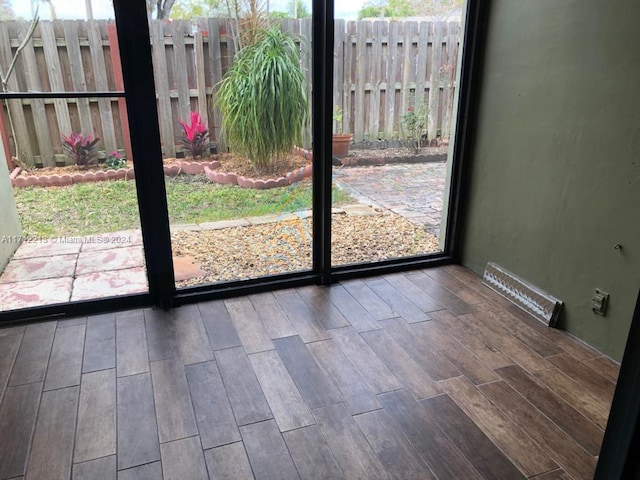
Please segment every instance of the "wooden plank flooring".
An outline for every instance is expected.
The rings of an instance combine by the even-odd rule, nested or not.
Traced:
[[[0,328],[0,479],[122,480],[169,479],[461,479],[585,479],[592,478],[618,373],[618,364],[569,335],[536,322],[481,285],[480,279],[460,266],[451,266],[344,282],[330,287],[305,287],[185,306],[166,313],[148,309]]]

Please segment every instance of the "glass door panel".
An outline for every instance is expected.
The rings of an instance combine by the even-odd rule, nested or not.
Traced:
[[[348,200],[334,200],[335,212],[332,221],[332,264],[336,266],[379,261],[441,252],[444,245],[443,206],[451,148],[450,141],[453,137],[452,122],[456,110],[454,96],[458,83],[458,54],[461,42],[460,11],[454,10],[417,21],[409,18],[346,20],[338,18],[335,23],[334,106],[333,179],[342,196]],[[341,143],[341,136],[346,137],[346,143]]]
[[[12,96],[2,100],[0,119],[0,197],[3,207],[0,216],[0,312],[18,309],[147,292],[148,288],[135,184],[135,163],[132,157],[115,24],[108,20],[77,18],[78,10],[69,13],[63,7],[54,21],[47,20],[51,13],[47,8],[38,23],[31,23],[31,10],[24,12],[21,3],[13,13],[28,19],[0,20],[0,69],[7,80],[2,91]],[[8,71],[15,56],[15,69]]]
[[[311,19],[304,8],[286,12],[233,10],[231,19],[228,8],[201,10],[179,8],[171,11],[172,21],[158,20],[153,12],[149,23],[163,152],[175,279],[178,288],[310,270],[312,237],[311,216],[312,191],[311,184]]]

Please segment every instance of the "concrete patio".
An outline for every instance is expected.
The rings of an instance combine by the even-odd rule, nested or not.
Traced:
[[[0,310],[7,310],[59,303],[107,297],[118,295],[147,292],[147,283],[141,234],[139,229],[85,237],[73,237],[46,239],[31,239],[22,243],[0,277]]]

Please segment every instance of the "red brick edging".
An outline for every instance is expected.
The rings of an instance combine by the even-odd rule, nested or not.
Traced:
[[[235,173],[217,172],[221,165],[219,161],[202,162],[177,161],[173,164],[163,166],[165,175],[174,177],[180,174],[194,175],[204,173],[209,180],[215,183],[237,185],[244,188],[263,189],[283,187],[310,177],[312,173],[312,166],[308,165],[288,173],[283,177],[265,180],[256,179],[240,176]],[[64,186],[79,183],[122,179],[129,180],[136,178],[132,167],[125,169],[70,174],[33,176],[21,176],[22,171],[18,166],[10,173],[10,179],[13,186],[19,188],[31,186]],[[306,160],[312,160],[312,153],[296,147],[293,152],[303,155]]]
[[[129,180],[134,178],[134,173],[133,168],[92,172],[68,174],[56,175],[58,174],[38,176],[20,176],[21,170],[18,166],[11,174],[10,177],[12,185],[17,188],[32,186],[64,186],[79,183],[112,180],[122,179]]]
[[[284,177],[280,177],[266,180],[256,179],[240,176],[235,173],[218,172],[215,168],[204,166],[204,173],[209,180],[216,183],[236,185],[244,188],[263,189],[282,187],[295,183],[312,176],[312,165],[308,165],[287,173]],[[295,146],[292,153],[302,155],[307,161],[312,161],[313,157],[311,152]]]

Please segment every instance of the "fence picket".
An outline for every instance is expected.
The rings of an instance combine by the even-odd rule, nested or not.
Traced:
[[[394,137],[394,128],[396,124],[396,91],[397,73],[399,64],[398,51],[399,23],[395,21],[389,23],[388,48],[388,70],[385,94],[386,107],[385,112],[385,138],[390,139]]]
[[[439,107],[440,101],[440,73],[442,53],[443,22],[437,22],[432,24],[433,32],[430,82],[429,95],[429,112],[428,135],[429,140],[435,139],[438,129],[438,119],[440,115]]]
[[[345,43],[349,39],[346,35],[345,20],[341,19],[336,19],[334,25],[334,61],[333,84],[333,96],[332,111],[337,105],[342,109],[345,101]],[[333,123],[333,133],[338,133],[343,125],[337,125],[335,121]]]
[[[355,99],[354,120],[354,134],[356,138],[364,138],[365,124],[365,115],[366,73],[366,63],[367,33],[366,28],[371,22],[359,22],[355,24],[356,26],[356,32],[355,63],[356,61],[354,95]]]
[[[201,31],[197,31],[194,36],[195,65],[196,75],[198,102],[198,111],[204,121],[208,118],[207,95],[207,91],[205,77],[205,64],[203,35]]]
[[[420,48],[421,45],[428,46],[429,34],[429,22],[420,22],[419,29],[417,66],[416,73],[416,92],[415,99],[416,105],[424,105],[428,97],[424,98],[427,92],[427,54],[428,48]]]
[[[63,20],[63,26],[68,58],[71,72],[72,85],[75,91],[82,92],[86,92],[87,90],[83,66],[76,22],[72,20]],[[100,136],[94,130],[90,108],[89,100],[85,98],[77,99],[78,116],[81,127],[95,136]]]
[[[447,73],[445,91],[446,106],[443,110],[444,114],[442,124],[442,137],[448,137],[451,133],[451,126],[454,104],[454,96],[457,86],[455,85],[456,71],[456,67],[458,60],[458,38],[460,34],[460,27],[458,23],[448,22],[447,49],[448,56],[447,65]]]
[[[173,119],[169,89],[169,80],[166,74],[167,70],[166,53],[164,39],[164,22],[155,22],[151,24],[152,48],[152,52],[154,71],[154,76],[157,93],[158,103],[158,118],[161,136],[161,140],[164,146],[164,154],[169,157],[175,157],[175,140],[173,124]]]
[[[309,105],[311,105],[312,93],[312,84],[311,80],[312,72],[312,21],[310,18],[300,20],[301,30],[300,28],[301,59],[306,78],[309,80],[306,87],[307,97],[309,101]],[[305,148],[311,148],[312,144],[312,123],[309,117],[309,122],[303,134],[303,144]]]
[[[383,65],[382,56],[382,39],[386,22],[378,21],[373,22],[372,45],[371,85],[369,114],[370,122],[369,135],[371,140],[377,140],[380,136],[380,109],[381,93],[380,88],[382,81],[382,69]]]
[[[8,120],[9,114],[13,122],[16,138],[13,138],[13,150],[17,157],[21,157],[23,152],[26,158],[32,159],[33,151],[26,122],[23,106],[19,99],[6,101],[7,128],[10,125]],[[3,67],[2,72],[6,75],[8,67],[12,58],[12,52],[8,27],[0,28],[0,59]],[[16,71],[9,77],[7,88],[11,91],[19,91],[18,81],[16,77]],[[21,152],[16,152],[16,145],[20,148]],[[20,61],[17,65],[21,65]]]
[[[355,109],[354,94],[352,90],[355,79],[356,50],[354,38],[357,32],[357,24],[353,21],[349,21],[346,25],[344,60],[344,85],[345,97],[344,102],[341,107],[343,111],[343,133],[353,133],[355,124],[354,122],[355,114]]]
[[[41,99],[33,99],[30,103],[35,127],[35,131],[40,150],[41,164],[44,166],[55,166],[53,154],[53,147],[47,117],[45,102]],[[28,89],[32,91],[42,91],[34,47],[33,37],[26,45],[21,54],[25,69],[25,75]],[[18,37],[20,41],[24,38],[28,29],[28,23],[23,23],[18,26]]]
[[[209,56],[211,76],[210,80],[211,84],[213,117],[214,125],[213,129],[210,126],[210,132],[213,130],[219,152],[226,151],[227,147],[225,139],[221,133],[222,121],[222,116],[220,110],[216,104],[216,97],[219,83],[222,79],[223,75],[222,65],[221,38],[220,32],[221,26],[218,19],[212,18],[208,20],[208,40]]]
[[[189,88],[187,64],[187,50],[185,44],[185,36],[189,34],[191,29],[191,23],[186,21],[175,21],[171,23],[170,31],[173,41],[173,56],[175,64],[175,74],[174,79],[177,85],[178,99],[178,110],[181,120],[188,122],[191,110],[190,93]]]
[[[89,20],[87,23],[87,31],[96,91],[108,91],[109,89],[105,60],[103,41],[99,21]],[[102,141],[107,152],[113,151],[118,149],[112,109],[112,100],[105,98],[98,98],[99,112],[99,116],[102,128]]]
[[[61,92],[65,90],[64,82],[62,74],[56,38],[53,27],[53,23],[49,22],[44,22],[39,25],[43,46],[45,59],[49,78],[49,82],[51,91]],[[72,131],[71,122],[69,114],[68,104],[65,99],[54,99],[54,106],[60,134],[69,135]]]

